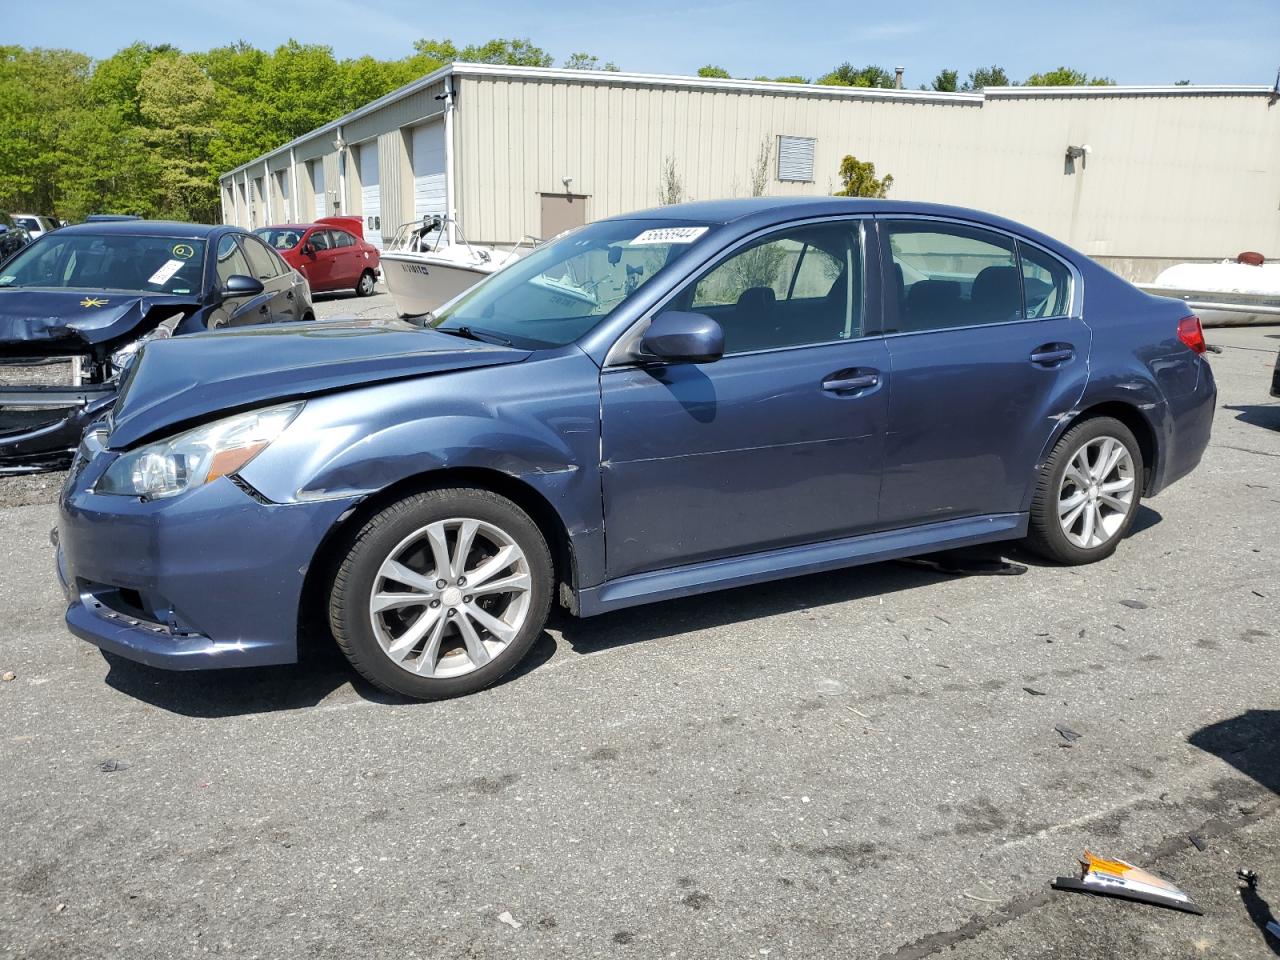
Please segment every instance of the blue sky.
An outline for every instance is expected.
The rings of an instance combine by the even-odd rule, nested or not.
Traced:
[[[160,3],[137,0],[20,0],[4,13],[4,42],[33,46],[65,46],[102,57],[138,39],[198,50],[242,39],[268,49],[288,39],[331,45],[339,57],[367,54],[386,58],[406,55],[416,37],[450,37],[460,45],[497,36],[529,38],[561,59],[581,49],[636,72],[688,73],[711,61],[738,75],[820,74],[842,61],[907,67],[907,85],[927,84],[942,67],[957,67],[963,75],[978,65],[1000,64],[1016,79],[1063,64],[1131,84],[1156,84],[1188,79],[1196,83],[1272,83],[1280,66],[1280,0],[1165,0],[1156,3],[1121,0],[1023,0],[1013,3],[937,0],[874,4],[837,0],[727,0],[723,2],[652,0],[630,4],[619,0],[489,0],[455,3],[432,0],[217,0],[207,3]]]

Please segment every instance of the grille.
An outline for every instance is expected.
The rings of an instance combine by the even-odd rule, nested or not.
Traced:
[[[80,358],[76,357],[31,361],[24,360],[14,361],[0,360],[0,389],[42,386],[74,386],[73,375]]]

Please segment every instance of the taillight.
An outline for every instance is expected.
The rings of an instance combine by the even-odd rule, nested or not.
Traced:
[[[1178,339],[1194,352],[1202,355],[1207,349],[1199,317],[1194,314],[1181,319],[1178,323],[1177,330]]]

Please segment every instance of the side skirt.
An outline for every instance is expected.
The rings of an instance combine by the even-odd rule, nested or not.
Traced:
[[[994,541],[1019,538],[1027,534],[1028,514],[1016,513],[963,518],[752,554],[631,575],[578,591],[579,616],[586,617],[646,603],[694,595],[751,584]]]

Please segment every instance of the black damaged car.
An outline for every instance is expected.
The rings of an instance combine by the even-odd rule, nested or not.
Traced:
[[[119,377],[139,348],[150,339],[247,324],[314,319],[308,283],[262,240],[239,228],[152,221],[92,222],[64,228],[38,239],[0,267],[0,474],[56,469],[69,463],[85,426],[103,413],[115,399]]]

